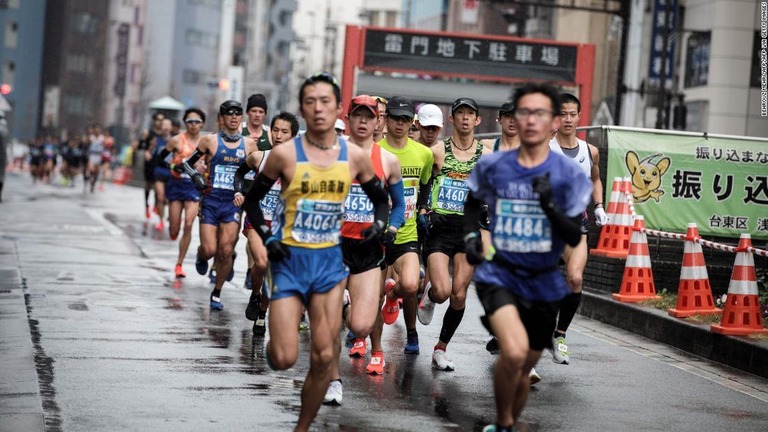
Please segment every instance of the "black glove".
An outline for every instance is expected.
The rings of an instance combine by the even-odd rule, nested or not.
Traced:
[[[478,224],[481,228],[488,229],[490,222],[489,209],[487,205],[483,205],[481,209],[481,211]]]
[[[266,245],[268,256],[269,262],[278,262],[290,258],[291,254],[287,246],[276,238],[272,237],[266,241]]]
[[[478,265],[484,261],[483,246],[481,237],[478,232],[471,232],[464,237],[464,241],[466,256],[468,262],[473,265]]]
[[[551,184],[549,180],[549,174],[548,172],[543,176],[535,177],[532,181],[533,191],[539,194],[539,201],[542,208],[545,212],[552,210],[554,208],[554,204],[552,201],[552,189]]]
[[[435,228],[440,225],[445,223],[445,217],[433,211],[428,213],[427,212],[428,225],[428,229],[431,230]]]
[[[419,214],[417,218],[417,232],[418,240],[423,243],[428,233],[428,227],[429,223],[426,214]]]
[[[364,241],[367,242],[377,239],[380,239],[384,233],[385,223],[380,220],[376,220],[372,225],[367,228],[361,233],[364,237]]]
[[[202,175],[203,174],[197,173],[191,175],[191,177],[194,183],[195,187],[198,191],[202,191],[206,188],[206,184],[205,180]]]
[[[383,234],[381,238],[381,242],[384,246],[388,248],[392,245],[394,244],[396,237],[397,233],[396,232],[389,229],[387,229]]]

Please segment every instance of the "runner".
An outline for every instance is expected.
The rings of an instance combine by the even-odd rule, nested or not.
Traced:
[[[162,122],[165,117],[162,113],[155,113],[152,117],[152,126],[149,131],[143,132],[139,143],[138,150],[144,150],[144,156],[145,156],[143,173],[145,182],[144,190],[145,217],[148,221],[151,217],[151,213],[149,203],[149,197],[150,193],[154,188],[154,179],[153,174],[154,170],[154,166],[152,162],[152,154],[148,151],[154,137],[161,134],[161,130]],[[157,201],[156,196],[154,201]]]
[[[592,194],[592,199],[594,203],[594,214],[596,224],[599,228],[609,221],[603,206],[603,187],[600,179],[599,166],[599,154],[597,148],[576,137],[576,131],[580,118],[580,100],[575,96],[565,92],[560,96],[561,104],[561,125],[558,129],[556,134],[549,144],[553,151],[567,156],[574,160],[591,180],[593,189]],[[560,364],[570,364],[570,355],[565,337],[566,332],[576,313],[581,301],[583,280],[583,274],[588,257],[587,236],[589,219],[586,210],[583,215],[582,223],[581,240],[577,246],[573,247],[567,246],[562,256],[566,266],[566,277],[572,292],[560,302],[558,323],[553,335],[553,362]]]
[[[269,299],[265,292],[265,278],[268,262],[266,248],[246,215],[243,232],[247,239],[248,250],[254,261],[249,270],[252,288],[248,304],[245,311],[246,318],[254,322],[253,329],[253,334],[262,335],[266,333],[266,314],[269,303]],[[271,136],[275,147],[291,140],[298,135],[299,127],[299,121],[293,114],[286,112],[281,112],[272,119],[271,126]],[[251,186],[245,184],[245,170],[255,170],[259,172],[263,169],[271,150],[264,150],[251,153],[247,159],[246,168],[240,167],[235,175],[235,205],[242,206],[243,194],[248,192]],[[281,183],[279,178],[273,185],[268,194],[260,202],[266,224],[270,228],[276,210],[280,202]]]
[[[375,207],[375,221],[364,234],[368,240],[378,239],[384,232],[389,208],[386,194],[366,152],[335,135],[334,123],[341,111],[339,86],[335,78],[325,72],[306,79],[300,88],[299,99],[301,112],[307,123],[307,132],[289,144],[278,146],[272,152],[264,169],[256,178],[243,206],[257,231],[267,247],[273,281],[269,327],[271,338],[265,349],[266,360],[274,370],[284,370],[294,366],[298,356],[298,326],[302,308],[307,307],[312,324],[310,366],[301,394],[301,407],[296,431],[308,430],[320,406],[330,381],[334,360],[340,349],[339,339],[343,284],[348,272],[343,262],[339,240],[343,206],[352,181],[357,179]],[[259,203],[269,192],[272,185],[279,177],[282,182],[282,195],[285,205],[274,233],[266,226]]]
[[[491,154],[482,158],[474,168],[467,183],[470,191],[464,207],[465,245],[468,263],[478,265],[473,278],[479,298],[486,312],[483,321],[498,338],[501,350],[494,371],[494,389],[496,404],[496,423],[486,427],[483,431],[511,431],[522,413],[529,391],[529,372],[538,360],[543,349],[551,346],[551,334],[554,329],[558,302],[570,292],[567,284],[556,266],[566,243],[575,246],[580,242],[580,219],[591,195],[591,184],[581,170],[567,158],[550,151],[548,144],[550,130],[560,124],[558,94],[554,87],[542,84],[528,84],[518,89],[514,96],[515,116],[521,139],[521,149]],[[482,243],[478,230],[478,221],[481,217],[483,201],[489,206],[490,224],[495,252],[490,262],[485,261]]]
[[[86,181],[84,185],[84,189],[90,182],[90,192],[93,193],[100,173],[102,162],[103,153],[105,148],[104,146],[105,138],[98,125],[92,125],[89,129],[89,133],[88,137],[89,145],[87,153],[88,155],[88,161],[86,171]]]
[[[497,120],[501,128],[501,136],[494,139],[488,139],[482,140],[482,144],[496,152],[517,149],[520,145],[520,139],[518,134],[513,112],[514,112],[514,106],[512,102],[505,102],[499,109],[499,113]]]
[[[167,144],[172,138],[172,121],[166,118],[162,120],[160,134],[154,137],[150,143],[149,152],[153,158],[153,166],[154,190],[156,200],[154,210],[159,218],[159,222],[155,226],[155,230],[161,233],[165,228],[165,208],[167,201],[165,189],[170,176],[170,171],[166,164],[160,165],[160,154]]]
[[[439,339],[434,348],[432,359],[433,368],[445,371],[454,371],[454,364],[446,354],[447,346],[463,318],[467,291],[474,269],[467,261],[461,234],[464,202],[468,193],[466,180],[482,154],[492,153],[474,138],[474,130],[481,122],[477,103],[472,98],[459,98],[452,105],[449,120],[454,126],[454,133],[441,144],[431,148],[434,158],[432,187],[427,218],[429,222],[427,238],[423,248],[423,255],[427,260],[426,267],[430,282],[426,285],[418,311],[418,319],[425,326],[431,323],[436,304],[441,304],[450,299],[449,305],[444,316]],[[453,275],[448,271],[452,259]]]
[[[183,233],[179,243],[179,252],[174,270],[176,279],[186,277],[183,267],[183,261],[186,256],[192,236],[192,231],[195,219],[198,213],[200,194],[190,176],[183,171],[183,163],[198,146],[200,138],[200,132],[205,122],[205,113],[197,108],[189,108],[184,113],[183,118],[186,128],[184,132],[172,138],[161,151],[158,158],[158,165],[170,168],[171,176],[166,186],[167,198],[169,202],[169,235],[171,240],[177,240],[180,231],[183,211],[184,217]],[[199,161],[195,168],[199,172],[203,167]],[[165,160],[171,154],[173,155],[170,165]]]
[[[379,113],[378,120],[374,130],[373,138],[373,142],[377,143],[386,137],[387,133],[386,122],[386,117],[385,115],[387,103],[387,99],[377,96],[373,96],[377,101]]]
[[[200,275],[205,275],[208,269],[208,260],[214,256],[217,269],[214,288],[210,295],[210,309],[220,310],[224,307],[221,301],[221,290],[225,281],[232,278],[233,255],[241,220],[241,210],[234,203],[234,175],[238,168],[246,160],[246,155],[256,150],[256,144],[253,139],[244,137],[239,133],[243,112],[241,103],[230,99],[220,105],[219,110],[221,129],[218,133],[204,136],[199,140],[198,145],[184,165],[184,171],[191,176],[198,190],[203,190],[199,221],[200,229],[200,245],[197,250],[196,269]],[[204,156],[207,169],[207,182],[192,166]]]
[[[243,130],[242,134],[253,139],[257,142],[257,149],[261,151],[266,151],[272,149],[272,138],[270,134],[270,129],[264,124],[268,111],[268,105],[264,94],[254,94],[248,97],[246,105],[247,125]]]
[[[382,322],[387,325],[395,322],[399,314],[400,299],[402,299],[407,333],[407,341],[403,351],[408,354],[419,354],[418,334],[416,328],[417,292],[420,284],[419,247],[416,225],[418,199],[429,194],[429,180],[434,159],[432,153],[429,149],[407,137],[408,130],[415,114],[413,103],[407,98],[396,96],[388,101],[386,111],[386,124],[388,136],[379,143],[382,148],[394,154],[399,159],[403,181],[406,206],[405,213],[405,223],[400,229],[394,243],[386,248],[386,262],[393,274],[385,283],[386,298],[382,312]],[[377,348],[381,344],[382,324],[378,323],[371,335],[372,345]],[[367,368],[366,372],[373,373],[378,369]]]
[[[405,208],[400,164],[396,157],[373,142],[373,133],[378,117],[378,105],[375,99],[368,95],[361,95],[352,99],[348,113],[350,141],[363,149],[370,157],[377,177],[381,178],[387,186],[392,202],[388,230],[382,240],[383,245],[373,244],[365,240],[363,233],[374,221],[373,205],[356,181],[353,184],[344,206],[343,224],[341,229],[344,263],[348,266],[350,275],[346,283],[350,299],[345,319],[348,327],[355,337],[352,346],[349,350],[349,356],[365,358],[367,351],[366,337],[371,333],[382,305],[381,300],[383,295],[382,272],[386,267],[384,263],[384,245],[392,244],[403,221]],[[342,384],[338,367],[339,357],[335,356],[333,376],[323,401],[324,404],[340,405],[342,401]],[[372,347],[371,363],[378,366],[376,373],[383,372],[383,350],[379,342],[377,346]]]
[[[437,144],[440,132],[443,127],[443,114],[438,106],[431,104],[425,104],[419,109],[416,124],[419,130],[419,137],[418,142],[430,148]]]

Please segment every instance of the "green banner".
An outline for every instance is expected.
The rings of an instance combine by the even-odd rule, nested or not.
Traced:
[[[608,155],[606,194],[610,197],[611,185],[615,177],[631,177],[636,213],[644,216],[646,227],[671,232],[684,233],[688,223],[695,222],[702,236],[738,237],[743,233],[750,233],[753,239],[768,239],[768,141],[668,134],[661,131],[634,131],[607,129]]]

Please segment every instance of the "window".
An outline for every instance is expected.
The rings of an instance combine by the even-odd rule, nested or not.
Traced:
[[[13,9],[19,9],[20,5],[20,0],[6,0],[7,6],[8,8]]]
[[[218,35],[216,34],[204,32],[196,29],[188,29],[185,38],[188,45],[195,46],[199,46],[209,48],[216,48],[218,45]]]
[[[99,21],[97,17],[86,12],[80,12],[72,14],[72,19],[71,23],[72,29],[76,32],[86,34],[94,34],[97,32]]]
[[[18,24],[14,21],[6,21],[5,38],[5,47],[11,49],[16,48],[18,40]]]
[[[8,84],[13,85],[15,81],[15,62],[11,61],[7,61],[3,64],[2,77],[2,82]]]
[[[64,96],[63,101],[64,110],[67,114],[81,116],[85,116],[90,115],[91,111],[91,105],[90,100],[82,96],[78,95],[70,95],[72,94]]]
[[[69,72],[89,74],[93,73],[95,67],[94,66],[95,63],[93,57],[83,54],[71,53],[67,56],[66,63],[66,70]]]

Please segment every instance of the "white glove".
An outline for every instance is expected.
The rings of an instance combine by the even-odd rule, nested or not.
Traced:
[[[605,211],[602,207],[597,207],[594,211],[595,218],[597,227],[601,227],[608,223],[608,217]]]

